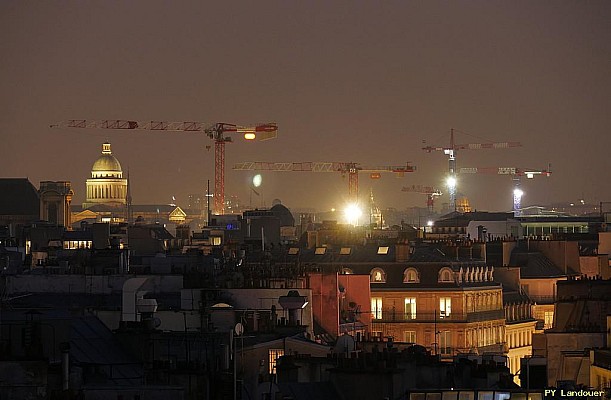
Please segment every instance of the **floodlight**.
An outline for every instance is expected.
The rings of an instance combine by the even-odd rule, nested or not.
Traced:
[[[351,203],[353,204],[350,204],[345,208],[344,213],[346,219],[348,223],[356,226],[358,223],[359,218],[362,216],[362,211],[356,203]]]

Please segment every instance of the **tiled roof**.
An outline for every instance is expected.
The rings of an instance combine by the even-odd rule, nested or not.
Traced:
[[[121,350],[112,333],[100,320],[92,316],[85,316],[72,321],[72,326],[70,342],[70,356],[76,364],[112,365],[112,378],[109,380],[116,385],[140,385],[143,374],[141,364],[128,356]]]
[[[372,244],[364,246],[351,246],[350,254],[341,254],[341,248],[325,248],[324,254],[316,254],[316,249],[299,249],[300,262],[323,263],[364,263],[395,262],[395,245],[379,245]],[[387,247],[387,254],[378,254],[379,247]]]
[[[480,212],[476,211],[467,213],[453,212],[443,216],[435,222],[435,226],[467,226],[472,221],[504,221],[513,218],[513,213],[499,212]]]
[[[510,265],[519,266],[520,268],[520,273],[522,278],[548,278],[566,276],[567,274],[540,252],[526,252],[516,249],[511,253]],[[567,271],[569,275],[573,275],[574,271],[571,270]]]
[[[506,291],[504,286],[503,289],[503,304],[520,303],[529,302],[529,297],[523,294],[518,291]]]

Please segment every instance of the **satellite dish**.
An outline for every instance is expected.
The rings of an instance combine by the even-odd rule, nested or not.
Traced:
[[[156,316],[153,320],[154,326],[156,328],[158,328],[161,324],[161,319],[157,317]]]
[[[241,323],[237,323],[234,328],[234,331],[237,336],[241,336],[243,334],[244,330],[243,324]]]

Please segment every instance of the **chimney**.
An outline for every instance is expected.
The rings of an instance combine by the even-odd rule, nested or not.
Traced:
[[[409,257],[409,244],[407,243],[397,243],[396,246],[395,257],[395,261],[398,262],[404,262],[408,261]]]

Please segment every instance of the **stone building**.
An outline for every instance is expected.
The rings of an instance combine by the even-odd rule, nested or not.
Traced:
[[[123,174],[120,162],[112,154],[110,143],[106,142],[102,145],[102,153],[94,163],[91,172],[91,178],[86,181],[86,200],[83,204],[83,210],[99,204],[109,205],[119,207],[125,207],[127,202],[127,179],[123,178]]]
[[[53,182],[51,181],[44,181],[40,183],[39,195],[40,201],[40,219],[54,224],[61,225],[69,229],[71,226],[71,203],[74,192],[71,188],[70,182],[64,181]]]

